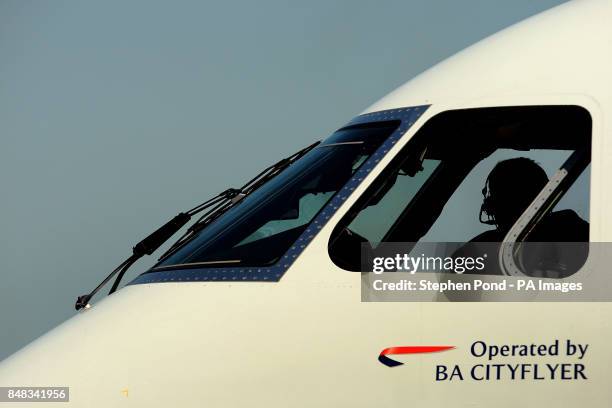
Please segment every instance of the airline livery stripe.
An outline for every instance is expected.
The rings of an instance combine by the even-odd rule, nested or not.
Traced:
[[[379,355],[378,360],[383,364],[389,367],[393,367],[398,366],[404,364],[400,362],[387,357],[387,355],[394,355],[417,354],[440,352],[450,350],[456,348],[453,346],[398,346],[384,349]]]

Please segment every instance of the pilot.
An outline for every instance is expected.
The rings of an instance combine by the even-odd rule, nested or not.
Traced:
[[[548,177],[545,171],[533,160],[523,157],[519,157],[498,162],[486,179],[482,192],[484,197],[479,216],[482,223],[495,226],[493,230],[486,231],[472,239],[471,242],[501,242],[510,229],[529,205],[548,182]],[[573,210],[567,209],[549,213],[540,221],[527,240],[541,242],[583,242],[588,241],[588,223],[580,218]]]
[[[533,160],[523,157],[519,157],[498,162],[488,176],[482,190],[483,198],[479,218],[481,223],[495,226],[495,229],[484,232],[470,240],[477,242],[501,242],[509,230],[523,212],[548,182],[548,177],[545,171]]]
[[[486,231],[471,239],[471,243],[489,243],[502,242],[509,230],[548,182],[546,172],[533,160],[523,157],[519,157],[498,162],[486,179],[482,192],[484,197],[479,216],[482,223],[495,226],[493,230]],[[548,213],[543,217],[524,240],[541,244],[530,244],[523,255],[523,261],[528,264],[529,270],[554,268],[557,275],[552,277],[563,277],[575,272],[582,264],[587,257],[588,244],[580,245],[571,244],[563,246],[558,243],[588,243],[589,223],[583,220],[573,210],[567,209]],[[465,254],[476,249],[475,244],[466,244],[455,255]],[[487,273],[497,274],[502,272],[496,266]]]

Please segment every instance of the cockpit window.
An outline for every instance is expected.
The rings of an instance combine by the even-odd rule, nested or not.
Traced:
[[[284,254],[304,231],[319,212],[367,159],[397,128],[401,122],[389,120],[346,127],[338,131],[276,177],[248,196],[186,244],[152,269],[155,270],[190,267],[225,266],[264,266],[273,264]]]
[[[570,176],[555,189],[555,199],[547,202],[547,208],[518,239],[542,242],[589,242],[589,189],[588,166],[590,162],[591,118],[585,109],[575,106],[532,106],[459,110],[445,112],[433,117],[414,136],[336,226],[329,243],[329,254],[336,265],[349,270],[360,270],[361,252],[364,242],[374,248],[379,242],[447,242],[501,242],[536,197],[563,169]]]

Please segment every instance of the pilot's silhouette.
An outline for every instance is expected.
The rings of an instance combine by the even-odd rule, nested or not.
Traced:
[[[545,171],[533,160],[523,157],[519,157],[498,162],[488,176],[482,191],[484,197],[479,216],[481,222],[487,224],[495,226],[494,230],[487,231],[472,239],[472,241],[491,242],[501,242],[508,231],[523,212],[548,182],[548,177]]]
[[[484,197],[480,212],[480,222],[495,226],[493,230],[486,231],[473,238],[470,242],[485,242],[490,243],[501,242],[517,220],[548,182],[547,174],[535,161],[522,157],[502,161],[497,163],[486,179],[482,192]],[[525,241],[541,243],[550,243],[543,246],[532,244],[522,256],[530,269],[554,269],[557,277],[566,276],[574,272],[582,265],[588,252],[588,244],[580,245],[571,244],[559,247],[558,243],[571,243],[588,242],[589,232],[589,224],[578,216],[579,215],[571,209],[550,212],[542,218],[525,239]],[[471,244],[467,244],[456,252],[455,256],[464,255],[478,250]],[[494,274],[501,273],[493,262],[492,269],[487,272]]]
[[[524,211],[548,182],[548,177],[543,169],[533,160],[523,157],[519,157],[498,162],[486,179],[482,192],[484,197],[480,212],[480,222],[496,226],[494,230],[486,231],[470,240],[480,242],[501,242],[509,230]],[[583,242],[588,241],[588,223],[580,218],[573,210],[568,209],[549,213],[541,220],[528,238],[529,241],[550,242]]]

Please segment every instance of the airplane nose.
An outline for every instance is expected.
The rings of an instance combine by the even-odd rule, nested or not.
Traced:
[[[294,357],[290,348],[281,346],[287,339],[280,328],[287,325],[287,314],[281,306],[287,307],[287,292],[280,296],[273,285],[253,283],[240,285],[195,283],[188,282],[128,286],[79,313],[0,363],[0,387],[69,387],[69,407],[111,407],[128,402],[131,406],[154,407],[163,406],[199,407],[209,401],[214,406],[245,406],[260,390],[276,389],[276,382],[285,380],[277,374],[289,371]],[[308,337],[307,326],[298,325],[288,341],[298,343]],[[265,398],[275,399],[274,406],[282,403],[278,392],[270,392]],[[243,393],[227,392],[240,383]],[[20,407],[30,406],[25,402]]]
[[[139,289],[133,290],[127,288],[113,296],[103,300],[91,308],[78,313],[73,317],[34,341],[0,363],[0,387],[48,387],[53,390],[63,388],[66,392],[69,406],[99,406],[98,395],[99,390],[108,395],[120,395],[117,390],[126,387],[120,373],[129,372],[130,366],[127,358],[138,343],[146,338],[146,332],[136,323],[131,330],[129,326],[135,319],[135,303]],[[39,399],[29,399],[34,406],[39,407]],[[29,406],[29,402],[20,402],[19,407]]]

